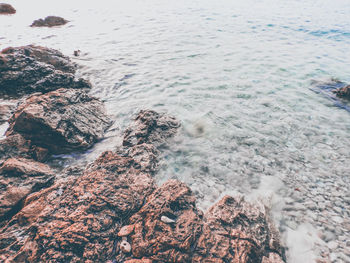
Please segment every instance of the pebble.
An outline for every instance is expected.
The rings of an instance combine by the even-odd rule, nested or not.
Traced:
[[[127,241],[123,240],[120,245],[120,248],[123,253],[130,253],[131,251],[131,246]]]
[[[171,223],[175,223],[175,220],[168,218],[170,217],[165,216],[161,216],[161,220],[162,222],[170,224]]]
[[[334,250],[338,247],[338,243],[335,241],[329,241],[327,245],[330,250]]]

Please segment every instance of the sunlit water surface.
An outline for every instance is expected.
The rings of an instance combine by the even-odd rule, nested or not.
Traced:
[[[174,177],[189,184],[197,196],[199,206],[205,210],[224,194],[243,194],[252,199],[261,198],[272,210],[272,214],[282,233],[290,262],[312,262],[320,256],[331,262],[346,262],[350,257],[347,242],[350,238],[350,195],[349,191],[350,157],[350,113],[334,106],[332,101],[310,89],[311,80],[326,80],[334,77],[350,83],[350,4],[348,0],[302,1],[261,0],[219,1],[198,0],[102,1],[30,1],[18,0],[9,2],[17,9],[17,15],[0,17],[0,47],[34,44],[60,49],[64,54],[72,55],[74,50],[81,50],[81,56],[71,58],[82,66],[78,73],[93,82],[92,94],[102,99],[115,123],[105,139],[85,154],[66,156],[66,164],[94,159],[102,151],[115,148],[120,140],[120,134],[139,110],[148,108],[176,116],[182,123],[181,131],[168,148],[164,150],[160,170],[156,177],[158,184]],[[58,28],[30,28],[31,21],[49,15],[59,15],[71,21],[66,25]]]

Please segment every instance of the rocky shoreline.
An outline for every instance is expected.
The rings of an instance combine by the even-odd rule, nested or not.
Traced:
[[[86,93],[92,87],[88,81],[74,78],[76,65],[67,57],[55,50],[36,46],[26,46],[15,48],[7,48],[0,53],[0,92],[4,101],[11,99],[10,107],[1,107],[1,120],[9,122],[6,138],[0,141],[0,261],[5,262],[177,262],[285,262],[284,249],[280,242],[278,232],[270,221],[268,209],[262,205],[247,203],[244,198],[226,196],[204,213],[196,207],[196,199],[190,188],[177,180],[171,180],[158,187],[152,176],[156,172],[159,158],[159,147],[167,143],[177,132],[180,122],[174,117],[148,110],[142,110],[124,133],[123,142],[116,152],[106,151],[93,163],[82,169],[67,168],[59,172],[44,163],[51,155],[85,150],[101,139],[111,123],[102,102]]]

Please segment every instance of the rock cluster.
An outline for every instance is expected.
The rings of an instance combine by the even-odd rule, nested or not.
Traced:
[[[9,4],[4,3],[0,3],[0,14],[4,14],[6,15],[11,14],[15,14],[16,12],[16,10]]]
[[[56,50],[39,46],[29,45],[30,46],[25,46],[13,48],[12,47],[2,50],[0,54],[0,96],[9,96],[16,97],[36,92],[41,92],[43,93],[55,90],[60,88],[85,89],[91,88],[91,84],[87,81],[83,79],[75,79],[74,74],[76,70],[76,65],[71,62],[69,58],[65,56],[60,52]]]
[[[48,16],[44,19],[40,19],[36,20],[32,23],[31,27],[51,27],[64,25],[69,22],[63,18],[56,16]]]
[[[196,199],[190,188],[177,180],[170,180],[158,188],[152,177],[156,170],[160,149],[177,131],[181,123],[173,117],[148,110],[142,110],[124,134],[123,144],[117,152],[106,151],[94,162],[83,169],[66,169],[57,176],[55,171],[41,161],[51,154],[57,154],[86,149],[102,137],[110,122],[100,101],[90,96],[70,82],[60,79],[65,74],[72,74],[74,80],[74,67],[61,55],[50,56],[56,52],[42,48],[30,46],[28,54],[23,47],[2,54],[19,54],[19,67],[7,68],[0,79],[4,91],[29,92],[39,91],[43,93],[30,96],[19,105],[11,117],[5,139],[0,142],[0,262],[119,262],[136,263],[167,262],[248,262],[277,263],[284,262],[284,253],[277,233],[270,222],[268,212],[265,207],[247,203],[241,198],[225,197],[205,213],[196,207]],[[39,71],[38,76],[30,68],[31,89],[24,89],[26,67],[35,65]],[[49,68],[53,72],[43,74],[44,68]],[[17,76],[11,80],[10,70]],[[9,83],[13,84],[8,90]]]
[[[334,91],[338,97],[344,98],[350,100],[350,85],[347,85],[347,86],[340,88],[339,88]]]

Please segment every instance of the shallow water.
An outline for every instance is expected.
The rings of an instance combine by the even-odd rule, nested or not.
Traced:
[[[182,121],[182,129],[168,149],[164,149],[160,172],[155,176],[159,184],[170,178],[176,178],[188,183],[197,195],[200,207],[206,209],[225,193],[242,193],[253,199],[260,198],[271,207],[273,215],[289,248],[287,252],[290,262],[312,262],[320,256],[331,262],[349,262],[350,218],[349,168],[350,152],[350,113],[335,106],[333,101],[311,90],[311,80],[326,80],[334,77],[350,83],[350,6],[348,0],[302,1],[253,0],[241,1],[183,1],[138,0],[93,2],[83,1],[10,1],[18,11],[15,16],[0,16],[0,47],[36,44],[59,49],[65,54],[73,54],[74,50],[80,49],[83,55],[71,58],[82,66],[79,73],[94,84],[92,94],[102,99],[115,122],[106,139],[84,154],[66,156],[66,163],[93,160],[101,151],[114,148],[120,140],[120,133],[140,109],[148,108],[167,112]],[[71,22],[58,28],[30,28],[31,21],[49,15],[60,15]]]

